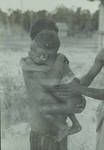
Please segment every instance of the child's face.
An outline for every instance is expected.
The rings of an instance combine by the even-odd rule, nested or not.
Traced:
[[[56,57],[57,51],[58,50],[52,49],[48,49],[40,47],[39,47],[35,41],[36,40],[32,41],[31,46],[31,48],[30,55],[34,62],[41,65],[44,64],[46,64],[49,59],[54,57],[55,55]]]

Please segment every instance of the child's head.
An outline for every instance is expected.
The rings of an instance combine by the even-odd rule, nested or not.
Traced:
[[[47,30],[56,31],[54,32],[58,33],[58,28],[55,23],[54,21],[47,19],[40,19],[38,20],[33,24],[31,29],[30,36],[32,40],[36,37],[37,34],[43,30]]]
[[[45,64],[47,61],[48,60],[51,58],[55,57],[57,54],[57,52],[60,46],[60,41],[56,32],[47,30],[44,30],[39,33],[37,35],[33,41],[32,40],[31,46],[31,50],[29,54],[34,61],[36,63],[41,64]]]

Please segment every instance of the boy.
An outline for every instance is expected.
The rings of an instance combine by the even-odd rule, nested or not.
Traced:
[[[51,135],[57,139],[59,141],[61,140],[70,133],[71,135],[71,130],[69,129],[68,128],[65,122],[66,118],[69,114],[69,108],[74,107],[73,105],[77,103],[81,103],[82,99],[84,98],[80,96],[82,95],[72,95],[71,100],[67,101],[65,102],[69,104],[68,108],[68,112],[67,110],[63,115],[59,114],[58,116],[57,112],[53,112],[56,113],[55,115],[50,113],[50,110],[53,104],[59,105],[61,106],[62,105],[60,101],[56,99],[47,92],[44,87],[48,84],[56,84],[60,82],[64,76],[71,78],[71,80],[75,77],[71,70],[68,67],[68,62],[64,55],[57,55],[57,51],[58,51],[60,44],[57,34],[53,31],[52,31],[45,30],[41,32],[34,38],[36,39],[32,41],[31,50],[29,53],[29,57],[22,60],[24,77],[29,97],[31,98],[31,104],[30,102],[31,108],[32,118],[34,117],[35,120],[31,119],[32,120],[31,124],[31,128],[34,132],[35,129],[38,133],[44,134],[49,136],[51,131]],[[72,125],[73,132],[72,134],[76,132],[80,128],[79,124],[74,115],[71,114],[70,117],[72,120],[74,127]],[[56,130],[60,130],[59,131],[57,134]],[[48,110],[48,116],[46,115]],[[51,127],[52,123],[53,123],[53,127]],[[60,132],[61,130],[61,138],[60,136]],[[45,108],[45,109],[46,110],[42,109],[41,108]],[[69,101],[72,101],[71,104]],[[41,104],[43,106],[41,107],[40,106]],[[62,69],[64,68],[65,70]]]

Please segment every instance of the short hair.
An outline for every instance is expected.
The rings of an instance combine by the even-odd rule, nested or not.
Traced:
[[[32,40],[36,37],[37,34],[43,30],[52,30],[56,32],[57,34],[58,32],[58,28],[56,24],[53,20],[49,19],[38,19],[32,26],[30,32],[30,36]]]
[[[37,45],[41,47],[47,49],[51,49],[49,50],[53,49],[58,50],[60,46],[60,41],[58,35],[55,31],[46,30],[42,30],[42,31],[38,33],[34,40],[36,41]]]

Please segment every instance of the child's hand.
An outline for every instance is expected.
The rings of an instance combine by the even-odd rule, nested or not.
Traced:
[[[103,68],[104,64],[104,47],[98,54],[95,59],[95,63],[100,64]]]

